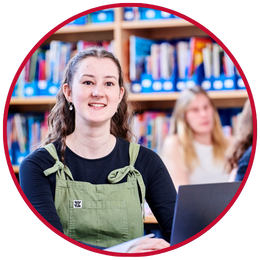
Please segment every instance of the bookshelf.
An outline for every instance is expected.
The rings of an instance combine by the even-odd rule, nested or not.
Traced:
[[[130,35],[134,35],[154,39],[170,39],[197,36],[207,36],[207,34],[199,28],[192,24],[182,19],[174,19],[156,20],[148,21],[144,20],[128,21],[123,21],[123,8],[114,8],[114,22],[103,24],[70,25],[62,28],[57,31],[45,41],[46,44],[53,40],[57,40],[67,42],[76,42],[80,40],[93,41],[114,40],[115,50],[115,54],[120,61],[124,72],[127,71],[127,64],[129,64],[129,55],[126,42],[129,40]],[[143,93],[137,94],[129,92],[129,99],[132,104],[134,109],[144,111],[150,109],[160,108],[161,109],[172,108],[179,96],[179,92],[165,93],[153,93],[145,94]],[[47,111],[51,109],[55,102],[55,97],[39,96],[40,97],[20,98],[13,97],[10,102],[9,109],[10,112]],[[242,107],[248,96],[246,90],[233,90],[228,91],[208,91],[209,95],[218,108],[223,108]],[[19,173],[19,166],[14,166],[15,173]],[[126,82],[130,82],[126,73]]]
[[[154,39],[168,39],[197,36],[207,36],[207,34],[197,27],[187,21],[180,19],[159,20],[147,21],[123,21],[123,8],[115,8],[115,22],[106,24],[90,24],[78,26],[74,25],[66,26],[60,29],[47,39],[45,43],[49,43],[53,40],[57,40],[67,42],[76,42],[80,40],[93,41],[114,40],[115,46],[115,53],[122,65],[123,71],[127,71],[128,55],[128,51],[126,43],[131,35]],[[165,93],[140,93],[138,94],[129,92],[129,100],[136,111],[144,111],[157,108],[164,109],[171,109],[174,105],[179,96],[179,92]],[[41,96],[40,97],[20,98],[13,97],[10,102],[9,109],[10,112],[26,112],[33,111],[37,112],[50,110],[55,103],[55,97]],[[209,91],[208,93],[215,105],[219,108],[225,108],[242,107],[247,98],[247,94],[246,90],[236,90],[232,91]],[[144,225],[155,225],[157,222],[153,215],[147,215]],[[18,175],[20,166],[14,165],[13,170]],[[127,75],[126,76],[126,82],[129,82]]]

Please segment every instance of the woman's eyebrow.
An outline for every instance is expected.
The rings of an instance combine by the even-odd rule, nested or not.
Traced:
[[[86,77],[90,77],[94,78],[95,76],[91,74],[83,74],[81,77],[81,78]]]
[[[103,78],[113,78],[117,80],[116,76],[110,75],[108,75]]]
[[[95,76],[91,74],[84,74],[80,77],[83,78],[84,77],[88,77],[95,78]],[[112,75],[106,75],[108,76],[104,76],[104,78],[113,78],[117,80],[116,76]]]

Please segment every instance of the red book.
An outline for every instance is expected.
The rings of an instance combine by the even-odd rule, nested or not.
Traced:
[[[194,73],[198,67],[199,65],[203,63],[203,60],[202,49],[206,47],[207,44],[212,44],[212,39],[210,38],[192,37],[190,40],[190,65],[188,69],[188,76],[191,77]]]

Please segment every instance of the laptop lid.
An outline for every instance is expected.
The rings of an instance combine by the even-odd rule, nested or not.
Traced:
[[[241,183],[242,182],[232,182],[228,183],[216,183],[208,184],[188,185],[180,186],[178,192],[174,215],[170,245],[175,245],[188,239],[202,230],[215,220],[222,212],[228,205],[236,193]]]

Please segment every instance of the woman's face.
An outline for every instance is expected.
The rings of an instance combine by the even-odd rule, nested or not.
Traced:
[[[192,100],[190,104],[188,106],[186,113],[186,121],[187,123],[195,134],[207,134],[212,132],[214,125],[214,110],[208,98],[203,94],[197,94],[194,100]]]
[[[110,123],[110,120],[116,112],[124,93],[124,89],[120,87],[118,82],[119,74],[116,64],[110,58],[103,58],[99,59],[94,57],[88,57],[80,62],[73,79],[72,90],[70,91],[68,100],[73,103],[76,115],[76,123],[80,123],[82,122],[90,124]]]

